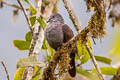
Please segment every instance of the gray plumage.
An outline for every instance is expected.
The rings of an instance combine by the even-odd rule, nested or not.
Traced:
[[[69,27],[67,24],[64,24],[64,20],[60,14],[56,13],[52,15],[51,15],[48,21],[49,22],[46,28],[45,29],[45,37],[47,41],[52,48],[56,50],[61,46],[68,41],[74,36],[73,32]],[[68,71],[71,76],[74,77],[75,77],[76,73],[75,62],[75,52],[71,52],[73,53],[70,53],[70,57],[71,59],[70,64],[72,68]]]

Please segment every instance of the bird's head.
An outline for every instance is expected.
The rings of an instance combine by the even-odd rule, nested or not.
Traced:
[[[50,22],[54,22],[59,21],[63,23],[64,23],[64,19],[63,18],[59,13],[54,13],[56,14],[52,14],[48,20],[47,23]]]

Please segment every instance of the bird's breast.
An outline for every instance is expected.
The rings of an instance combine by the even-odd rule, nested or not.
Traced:
[[[45,36],[47,41],[52,48],[56,49],[63,44],[63,34],[62,27],[60,26],[58,26],[54,25],[56,26],[51,26],[47,28],[46,28],[45,32]]]

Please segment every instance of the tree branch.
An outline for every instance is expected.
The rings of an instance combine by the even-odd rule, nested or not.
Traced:
[[[63,0],[65,8],[66,8],[69,14],[71,21],[73,22],[74,26],[77,31],[80,31],[81,24],[80,26],[79,20],[76,15],[74,9],[72,7],[70,0]]]
[[[6,67],[3,61],[0,61],[5,71],[7,76],[7,80],[10,80],[8,72]]]
[[[101,71],[98,65],[97,66],[97,61],[96,60],[93,53],[91,51],[86,42],[86,45],[85,45],[88,51],[90,56],[91,56],[92,61],[98,73],[100,79],[103,80],[105,79],[103,77]],[[72,16],[75,16],[75,14],[71,6],[70,1],[71,0],[63,0],[65,6],[70,16],[71,14],[71,17],[73,13],[74,15]],[[77,18],[78,17],[73,17],[75,18],[70,17],[74,25],[74,26],[79,33],[80,28],[79,30],[78,27],[79,26],[80,26],[79,22]],[[98,8],[99,7],[100,8],[96,1],[95,2]],[[88,25],[88,27],[89,27],[89,26]]]
[[[14,8],[21,9],[21,10],[23,9],[19,6],[13,3],[9,2],[5,0],[1,0],[2,3],[8,6],[10,6]],[[25,8],[25,10],[29,10],[29,8]]]
[[[17,0],[22,9],[26,19],[30,30],[31,32],[32,34],[33,32],[33,30],[31,24],[29,20],[29,18],[25,9],[20,0]]]
[[[40,25],[39,26],[39,22],[36,21],[35,25],[33,26],[34,28],[33,38],[31,42],[29,54],[29,56],[36,56],[36,59],[39,54],[40,50],[41,49],[44,38],[44,32]],[[37,0],[37,5],[36,3],[37,11],[36,18],[39,18],[40,17],[40,13],[41,9],[42,0]]]
[[[85,43],[86,45],[85,45],[88,51],[90,56],[91,56],[92,61],[98,73],[98,75],[101,80],[104,80],[103,76],[102,75],[100,68],[99,68],[99,66],[97,65],[97,62],[95,58],[94,55],[87,44],[87,43]],[[72,14],[74,14],[73,16],[75,16],[75,14],[71,6],[71,4],[70,4],[70,0],[63,0],[64,4],[69,14],[70,15],[72,16]],[[70,17],[76,29],[79,32],[80,29],[78,29],[78,26],[80,26],[79,22],[78,21],[77,17],[74,17],[74,18]],[[101,10],[104,9],[102,5],[102,9],[101,9],[101,7],[99,6],[100,4],[99,5],[97,3],[96,0],[95,0],[95,3],[96,3],[97,7],[99,7],[99,9],[101,9]],[[103,1],[102,1],[103,2]],[[98,10],[99,11],[99,10]],[[104,10],[103,10],[104,11]],[[89,26],[88,26],[89,27]]]
[[[94,55],[93,51],[89,48],[88,44],[85,45],[87,50],[88,51],[93,63],[94,63],[94,65],[98,73],[99,78],[102,80],[104,80],[104,78],[103,77],[100,69],[94,56]]]

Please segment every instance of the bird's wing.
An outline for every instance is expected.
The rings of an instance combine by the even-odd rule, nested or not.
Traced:
[[[75,54],[77,50],[76,46],[75,49],[76,50],[73,50],[70,54],[70,60],[71,58],[69,65],[70,63],[70,65],[72,68],[68,70],[69,74],[73,77],[77,76],[76,75],[76,71],[75,62]],[[64,36],[64,40],[63,38],[64,42],[65,43],[71,39],[74,35],[73,32],[67,24],[63,24],[62,27],[63,32]]]
[[[64,40],[63,42],[65,43],[71,39],[74,35],[73,32],[67,24],[63,24],[62,27],[64,37],[63,41]]]

